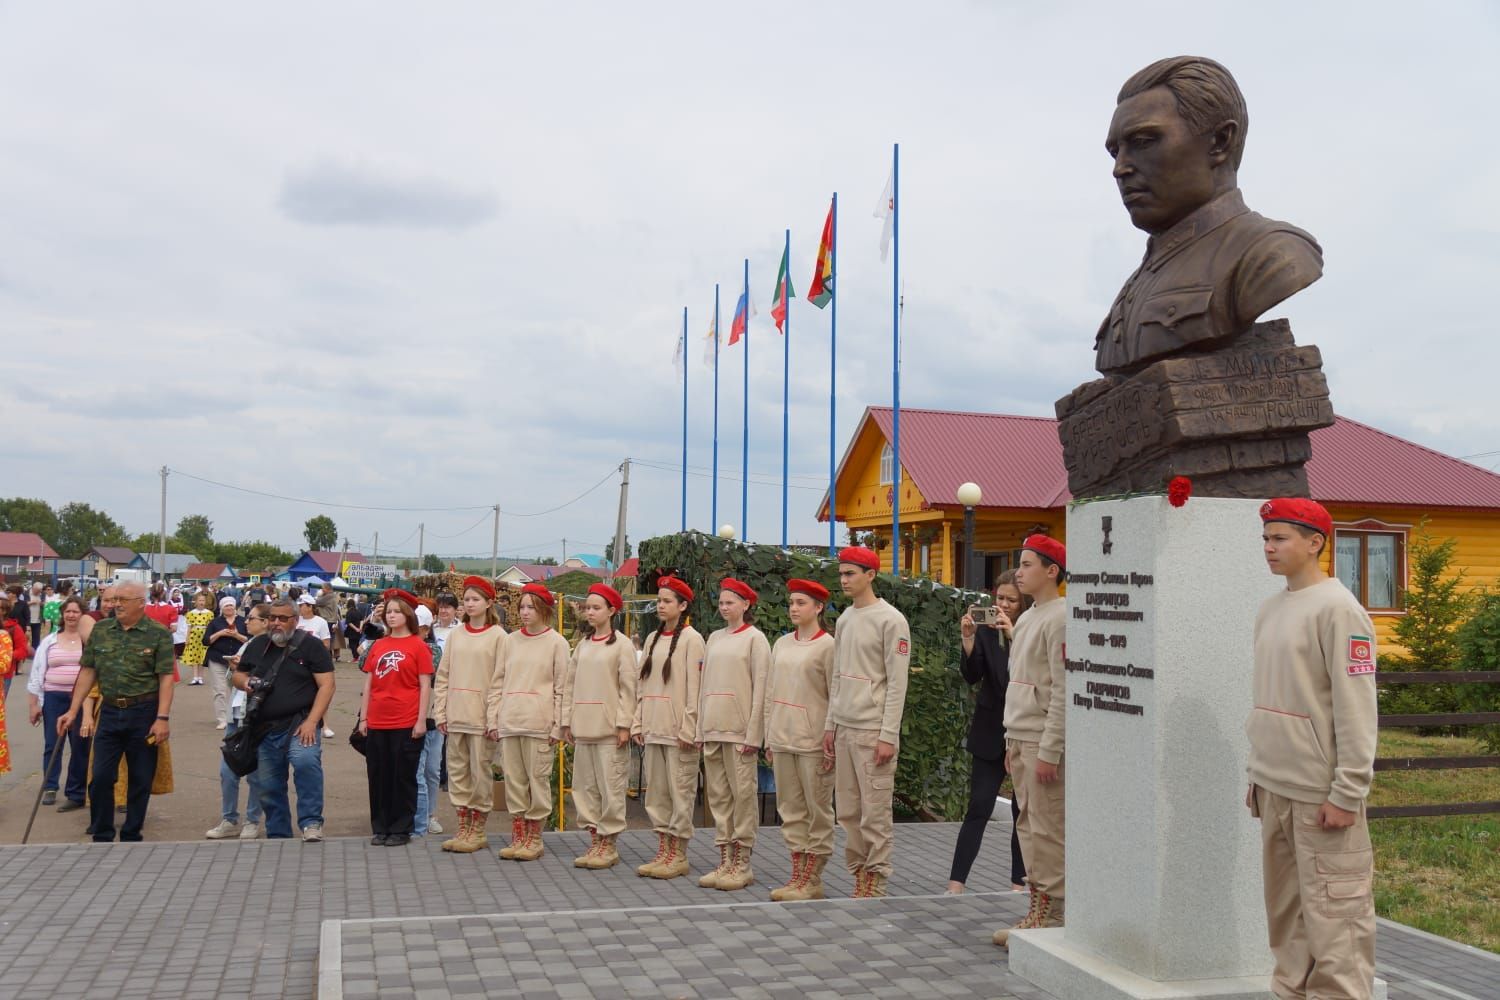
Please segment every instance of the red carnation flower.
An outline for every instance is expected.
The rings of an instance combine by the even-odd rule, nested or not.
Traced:
[[[1181,507],[1185,505],[1192,493],[1192,484],[1189,478],[1182,476],[1176,476],[1169,482],[1167,495],[1169,503],[1175,507]]]

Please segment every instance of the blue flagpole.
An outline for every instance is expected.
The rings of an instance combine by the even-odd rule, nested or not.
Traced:
[[[750,320],[748,274],[748,259],[744,260],[744,282],[743,289],[745,309],[742,339],[744,345],[743,358],[743,426],[742,453],[742,503],[741,538],[748,543],[747,521],[748,509],[748,461],[749,439],[748,404],[748,384],[749,326]]]
[[[790,292],[789,228],[785,232],[784,255],[783,259],[786,263],[786,271],[781,277],[785,284],[781,291],[786,308],[782,326],[784,353],[783,409],[783,449],[782,522],[781,545],[784,550],[788,547],[788,480],[789,458],[789,386]]]
[[[712,484],[711,497],[711,518],[710,533],[717,533],[718,527],[717,507],[718,487],[718,460],[719,444],[718,437],[719,415],[719,324],[720,315],[719,302],[719,286],[716,282],[715,294],[713,332],[714,340],[714,382]]]
[[[893,145],[893,170],[892,201],[894,250],[893,255],[893,467],[892,556],[893,572],[900,577],[902,549],[899,528],[900,524],[899,507],[902,495],[902,473],[900,437],[900,330],[899,238],[899,144]]]
[[[684,305],[683,312],[682,345],[683,388],[682,409],[682,460],[681,483],[681,531],[687,531],[687,484],[688,436],[688,308]]]
[[[829,470],[829,556],[833,557],[837,552],[836,537],[836,353],[837,307],[839,295],[839,285],[837,275],[838,218],[837,211],[837,192],[833,192],[831,212],[833,217],[830,262],[830,278],[833,283],[831,302],[830,375]]]

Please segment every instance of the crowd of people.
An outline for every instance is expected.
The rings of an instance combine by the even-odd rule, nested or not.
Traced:
[[[658,849],[636,874],[658,880],[686,876],[700,768],[720,861],[697,884],[726,892],[754,883],[759,756],[771,763],[792,876],[772,900],[819,899],[836,821],[847,834],[844,858],[859,897],[883,897],[891,873],[892,805],[912,641],[905,617],[872,589],[880,558],[870,549],[850,546],[837,555],[840,586],[849,603],[832,628],[824,619],[830,592],[815,580],[789,579],[783,585],[793,630],[771,642],[753,621],[761,594],[732,576],[714,581],[722,626],[705,637],[689,621],[694,586],[675,575],[657,579],[657,628],[638,645],[615,627],[624,599],[609,584],[593,584],[580,608],[586,632],[573,646],[553,629],[557,596],[538,583],[523,587],[515,631],[501,626],[492,582],[476,575],[431,603],[401,589],[386,590],[377,603],[341,606],[333,593],[186,594],[187,612],[162,589],[127,582],[103,589],[94,609],[64,588],[0,594],[0,674],[8,685],[20,660],[35,658],[27,683],[33,724],[46,723],[44,802],[65,794],[61,812],[89,806],[93,840],[114,840],[116,807],[124,808],[121,841],[139,840],[149,798],[167,768],[170,711],[180,663],[209,676],[219,728],[252,736],[254,758],[243,773],[222,765],[223,817],[208,837],[291,837],[288,777],[297,791],[296,827],[308,843],[323,839],[321,743],[334,690],[334,655],[346,643],[364,678],[353,743],[365,755],[373,846],[399,846],[440,829],[432,815],[443,772],[460,827],[441,849],[459,854],[485,850],[497,761],[513,828],[499,857],[526,863],[545,854],[541,832],[555,805],[553,775],[559,743],[572,746],[574,807],[592,842],[574,867],[598,872],[618,865],[632,742],[644,757],[645,809]],[[1263,605],[1256,623],[1247,807],[1262,825],[1266,906],[1278,989],[1289,996],[1320,982],[1356,995],[1373,973],[1372,859],[1365,813],[1375,746],[1374,631],[1362,607],[1320,564],[1333,525],[1326,510],[1310,500],[1279,499],[1262,507],[1264,557],[1287,587]],[[1011,888],[1029,891],[1029,912],[994,940],[1007,947],[1012,930],[1062,926],[1065,896],[1066,548],[1045,534],[1024,540],[1017,568],[996,581],[992,614],[959,621],[963,677],[979,691],[966,747],[973,757],[970,807],[956,839],[948,892],[963,892],[1005,775],[1012,786]],[[9,768],[0,701],[0,772]],[[241,777],[250,784],[242,826],[238,807]]]

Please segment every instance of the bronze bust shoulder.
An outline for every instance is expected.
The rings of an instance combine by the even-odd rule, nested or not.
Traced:
[[[1227,347],[1269,309],[1318,279],[1323,271],[1321,249],[1310,233],[1247,210],[1237,185],[1237,170],[1243,154],[1248,124],[1246,103],[1233,77],[1218,62],[1198,57],[1178,57],[1155,62],[1130,78],[1121,89],[1105,145],[1114,162],[1113,174],[1133,224],[1150,234],[1144,260],[1119,293],[1096,336],[1096,368],[1106,375],[1129,375],[1164,357]]]

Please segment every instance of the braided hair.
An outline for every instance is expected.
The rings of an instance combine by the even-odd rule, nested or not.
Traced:
[[[666,657],[663,666],[662,679],[664,683],[669,682],[671,677],[671,665],[676,646],[683,631],[690,626],[690,615],[684,613],[679,620],[672,634]],[[653,667],[652,653],[660,636],[659,628],[652,636],[650,644],[645,651],[644,663],[640,675],[641,679],[649,678]],[[687,602],[678,597],[679,606],[685,606]]]

